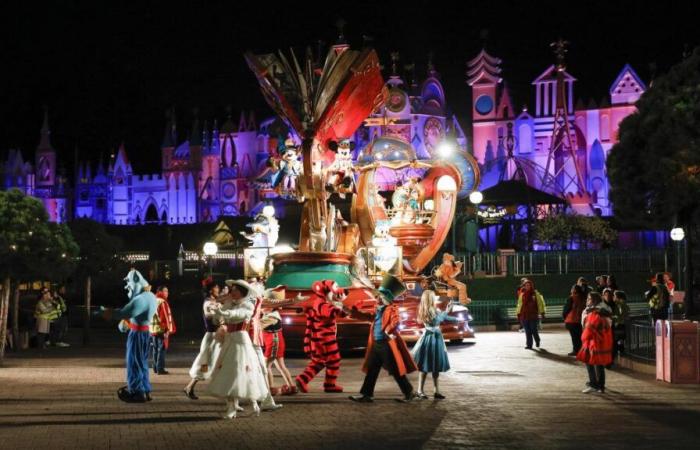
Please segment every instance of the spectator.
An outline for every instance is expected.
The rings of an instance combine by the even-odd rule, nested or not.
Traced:
[[[651,289],[645,293],[645,297],[648,302],[652,324],[655,324],[656,320],[666,320],[668,317],[668,311],[670,303],[670,294],[668,289],[664,280],[664,273],[657,273],[655,279],[653,280]]]
[[[169,373],[165,368],[165,355],[169,346],[169,339],[170,335],[175,333],[176,327],[171,311],[168,300],[169,294],[168,288],[164,286],[159,286],[156,293],[157,303],[157,309],[151,322],[150,328],[151,336],[151,344],[153,355],[153,368],[155,373],[159,375],[164,375]]]
[[[599,293],[593,292],[588,295],[586,308],[583,314],[582,348],[577,355],[577,359],[585,363],[588,372],[589,380],[583,393],[605,393],[605,367],[612,363],[612,346],[613,340],[611,312]]]
[[[592,290],[586,278],[582,277],[579,277],[576,284],[582,287],[584,291],[584,298],[587,298],[588,295]]]
[[[43,288],[41,292],[35,308],[36,327],[37,337],[37,346],[41,348],[46,348],[49,335],[51,318],[55,315],[56,308],[52,300],[51,294],[48,288]]]
[[[50,318],[50,339],[51,345],[59,347],[70,347],[70,345],[64,341],[67,333],[68,325],[67,307],[64,298],[66,290],[64,286],[61,286],[52,292],[52,301],[55,308]]]
[[[670,272],[664,272],[663,276],[664,280],[664,282],[668,290],[671,297],[674,295],[675,289],[675,284],[672,279],[672,276]]]
[[[616,281],[616,279],[614,275],[608,275],[607,283],[607,287],[613,291],[613,293],[618,290],[619,290],[619,287]]]
[[[582,323],[581,324],[582,313],[586,306],[586,297],[584,289],[581,285],[576,284],[572,288],[568,299],[563,310],[563,315],[566,327],[570,334],[573,348],[572,352],[568,353],[568,356],[576,356],[581,347],[581,343]]]
[[[595,280],[596,282],[596,286],[595,291],[601,294],[602,294],[603,290],[607,287],[608,280],[608,276],[606,275],[598,275],[600,276],[596,276]]]
[[[612,314],[614,339],[613,352],[613,361],[618,353],[624,353],[625,329],[625,321],[629,315],[629,307],[626,302],[626,293],[617,289],[614,293],[614,306]]]
[[[611,312],[615,309],[614,308],[613,290],[609,288],[605,288],[602,292],[602,297],[605,304],[607,305]]]
[[[538,329],[538,325],[540,316],[544,318],[546,310],[544,299],[542,295],[535,289],[532,280],[526,280],[518,297],[518,301],[516,311],[518,318],[522,323],[525,330],[526,338],[526,349],[532,349],[533,342],[533,338],[538,349],[541,343]]]

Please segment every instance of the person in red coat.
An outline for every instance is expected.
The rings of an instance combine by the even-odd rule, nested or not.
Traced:
[[[588,294],[587,306],[583,314],[583,319],[582,347],[577,355],[577,359],[585,363],[588,371],[589,381],[582,393],[605,393],[605,366],[612,364],[613,338],[611,312],[599,293],[592,292]]]
[[[168,300],[169,293],[168,288],[164,286],[159,286],[156,293],[157,303],[157,310],[150,325],[151,339],[151,343],[153,354],[153,369],[156,374],[162,375],[170,373],[165,368],[165,355],[169,345],[169,337],[176,332],[176,326],[172,314]]]
[[[362,313],[354,306],[351,313],[352,317],[366,320],[371,323],[366,353],[362,369],[366,375],[359,395],[349,396],[350,400],[358,402],[372,402],[377,379],[382,367],[386,368],[398,384],[404,396],[401,402],[410,402],[418,398],[411,384],[406,375],[418,369],[405,343],[397,332],[400,321],[398,307],[392,302],[407,289],[399,279],[391,275],[386,274],[378,291],[379,301],[374,314]]]
[[[337,318],[345,316],[343,301],[347,296],[347,291],[339,287],[335,281],[331,280],[315,281],[312,286],[313,295],[311,301],[311,307],[306,309],[306,330],[304,338],[304,351],[311,360],[305,369],[295,380],[297,389],[304,393],[308,392],[308,385],[318,372],[325,368],[324,392],[343,392],[343,388],[337,384],[340,369],[341,357],[337,339]]]

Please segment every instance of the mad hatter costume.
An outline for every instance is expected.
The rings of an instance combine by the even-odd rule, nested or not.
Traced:
[[[402,282],[394,276],[388,274],[383,277],[381,286],[378,290],[379,302],[373,315],[361,312],[354,307],[352,311],[352,316],[366,320],[371,323],[366,353],[363,368],[366,375],[359,395],[349,396],[351,400],[361,402],[371,402],[379,373],[383,367],[393,376],[404,395],[403,401],[410,401],[417,397],[406,375],[418,369],[406,345],[397,332],[398,327],[400,322],[398,308],[393,302],[395,298],[403,293],[406,289]]]
[[[107,319],[113,318],[122,320],[119,325],[120,330],[128,333],[126,352],[127,385],[118,390],[118,396],[120,400],[127,402],[141,403],[150,400],[151,386],[149,376],[148,358],[150,345],[150,337],[149,326],[157,308],[157,301],[155,295],[150,292],[150,285],[137,270],[131,269],[124,280],[130,301],[123,308],[114,310],[102,308],[103,316]]]

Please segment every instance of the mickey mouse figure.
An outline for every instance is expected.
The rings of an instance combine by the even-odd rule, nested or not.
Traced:
[[[303,166],[299,159],[299,149],[291,138],[285,141],[285,147],[281,154],[281,158],[279,164],[279,170],[274,176],[272,182],[272,186],[278,189],[282,195],[294,197],[297,191],[297,178],[302,175],[303,170]]]
[[[354,178],[353,169],[352,153],[356,144],[349,139],[342,139],[338,142],[331,140],[328,144],[328,148],[336,153],[334,161],[328,168],[328,176],[326,189],[331,192],[337,192],[341,198],[345,198],[345,194],[353,192],[355,182]]]

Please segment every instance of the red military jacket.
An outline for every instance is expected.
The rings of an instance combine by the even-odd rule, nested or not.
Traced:
[[[387,339],[388,344],[396,363],[399,377],[415,371],[418,369],[410,353],[406,344],[400,336],[397,329],[400,322],[398,308],[395,304],[390,304],[385,307],[382,317],[382,329],[388,335],[392,335],[395,337]],[[371,325],[370,328],[367,348],[362,370],[367,373],[369,357],[371,354],[374,344],[374,315],[361,312],[354,307],[351,316],[369,321]]]

